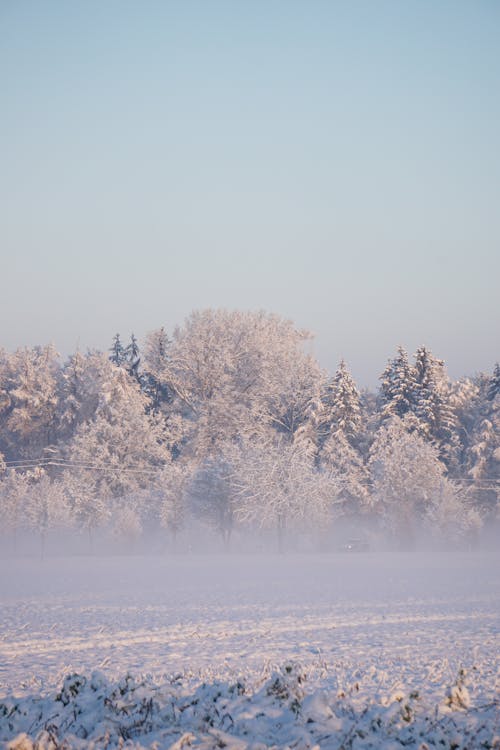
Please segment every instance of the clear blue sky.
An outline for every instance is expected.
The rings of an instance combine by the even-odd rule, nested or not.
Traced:
[[[344,356],[360,385],[372,385],[399,343],[411,351],[423,342],[446,361],[452,377],[491,369],[500,355],[500,3],[495,0],[389,2],[252,0],[151,2],[0,0],[0,159],[1,346],[8,349],[52,341],[64,355],[78,346],[108,348],[115,332],[140,336],[163,324],[169,331],[193,309],[207,307],[264,309],[282,314],[316,333],[314,351],[325,367],[332,371]]]

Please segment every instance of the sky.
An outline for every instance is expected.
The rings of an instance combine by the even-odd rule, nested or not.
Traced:
[[[455,1],[259,0],[96,1],[0,0],[0,347],[7,349],[53,342],[64,357],[78,347],[108,349],[116,331],[126,340],[133,331],[138,338],[163,325],[169,333],[194,309],[222,307],[275,312],[316,334],[312,351],[331,373],[343,356],[360,386],[374,387],[387,361],[401,344],[411,353],[422,343],[445,360],[451,377],[491,370],[500,355],[500,4],[494,0]]]

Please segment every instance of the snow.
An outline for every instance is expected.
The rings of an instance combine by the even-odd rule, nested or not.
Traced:
[[[459,555],[374,554],[230,555],[211,556],[191,554],[118,557],[78,557],[1,560],[0,597],[0,745],[29,750],[38,738],[38,749],[54,747],[65,738],[67,747],[116,747],[126,742],[159,747],[307,748],[454,747],[461,748],[500,747],[499,665],[500,639],[500,559],[498,553],[478,552]]]

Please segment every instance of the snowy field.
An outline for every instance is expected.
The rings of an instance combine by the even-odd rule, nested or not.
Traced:
[[[95,747],[134,746],[224,748],[396,748],[500,748],[499,662],[500,640],[500,555],[488,552],[438,556],[350,554],[275,556],[196,556],[23,559],[0,559],[0,745],[27,749],[37,740],[38,747]]]

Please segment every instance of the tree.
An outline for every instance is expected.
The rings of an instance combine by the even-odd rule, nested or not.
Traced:
[[[8,414],[5,423],[5,439],[11,455],[33,458],[40,457],[43,450],[52,443],[55,437],[55,414],[57,403],[56,389],[58,366],[58,356],[53,346],[18,349],[8,360],[7,390],[9,403]]]
[[[307,335],[297,330],[290,322],[270,314],[220,310],[205,310],[192,313],[182,327],[175,329],[168,355],[154,369],[154,375],[172,394],[169,421],[175,414],[178,421],[173,423],[179,435],[179,451],[188,451],[200,460],[217,455],[223,445],[264,434],[274,428],[286,433],[291,440],[309,421],[314,402],[318,397],[319,367],[300,350]]]
[[[424,523],[430,532],[432,536],[440,540],[444,539],[455,544],[468,537],[472,542],[482,526],[482,520],[478,511],[472,505],[470,497],[467,491],[455,485],[451,482],[443,480],[441,484],[439,494],[433,495],[424,515]]]
[[[357,515],[368,507],[370,500],[368,488],[369,480],[369,473],[358,451],[350,445],[344,432],[340,431],[330,435],[323,447],[320,456],[320,468],[327,470],[338,486],[337,501],[342,503],[343,512],[351,516]]]
[[[361,425],[361,415],[360,396],[353,379],[347,368],[345,361],[342,359],[334,377],[328,385],[324,402],[324,415],[325,431],[327,435],[342,436],[352,443],[358,435]]]
[[[393,361],[389,360],[388,364],[381,376],[380,398],[382,419],[389,419],[394,416],[401,418],[415,410],[416,403],[416,376],[414,368],[410,365],[407,352],[400,345],[397,350],[397,354]]]
[[[500,414],[492,410],[489,415],[480,421],[472,436],[472,442],[469,453],[469,468],[468,475],[472,480],[478,505],[487,513],[495,512],[498,506],[500,491]]]
[[[220,535],[225,546],[228,547],[235,522],[235,491],[233,481],[233,469],[231,464],[222,453],[220,455],[207,458],[203,461],[194,475],[189,485],[189,493],[193,514],[209,525],[214,531]]]
[[[167,370],[169,362],[169,354],[171,343],[163,327],[158,330],[151,333],[147,336],[145,350],[145,366],[143,378],[145,391],[148,396],[150,403],[150,407],[153,413],[158,414],[162,408],[171,403],[172,399],[172,395],[169,388],[165,382],[162,382],[162,375]]]
[[[96,531],[108,521],[111,515],[108,499],[103,497],[99,494],[96,479],[92,474],[92,469],[76,466],[72,469],[65,471],[62,476],[61,482],[69,511],[74,526],[81,532],[87,534],[91,546]]]
[[[118,499],[127,497],[131,500],[137,497],[137,490],[151,486],[153,475],[171,458],[168,446],[168,436],[161,421],[147,411],[147,398],[140,390],[138,385],[123,369],[113,368],[111,380],[103,387],[102,399],[93,421],[80,425],[68,449],[68,457],[73,466],[73,473],[81,483],[87,483],[86,495],[107,501],[109,508],[119,506]]]
[[[0,529],[3,535],[8,536],[12,536],[14,548],[16,546],[17,534],[23,524],[23,510],[24,500],[28,490],[28,480],[26,475],[14,469],[8,469],[1,474],[0,483],[0,502],[2,510]]]
[[[415,371],[416,393],[415,413],[420,422],[422,434],[427,438],[436,440],[442,446],[450,441],[455,427],[456,420],[450,401],[450,388],[442,360],[436,359],[426,347],[422,346],[417,351],[415,355]]]
[[[43,470],[36,470],[28,475],[28,490],[24,496],[23,511],[23,519],[27,528],[40,536],[41,556],[44,556],[46,538],[48,533],[51,529],[68,527],[70,516],[63,488],[60,482],[52,481]]]
[[[178,461],[172,461],[165,466],[158,476],[156,483],[156,493],[160,500],[159,515],[161,525],[170,531],[175,546],[178,534],[184,529],[187,515],[187,493],[191,477],[190,467],[182,464]]]
[[[495,402],[500,396],[500,363],[496,363],[493,373],[489,380],[487,395],[487,399],[491,402]]]
[[[77,352],[67,360],[59,374],[57,392],[57,432],[59,440],[65,445],[72,437],[79,425],[89,422],[93,419],[100,405],[105,400],[105,393],[109,383],[113,379],[114,366],[106,356],[99,352],[88,352],[84,355]]]
[[[110,349],[110,354],[109,359],[115,366],[119,367],[123,367],[126,362],[127,358],[126,351],[121,342],[120,334],[116,333],[113,339],[112,345]]]
[[[437,449],[415,432],[409,433],[402,419],[395,417],[380,427],[371,448],[369,464],[371,476],[373,499],[375,507],[401,544],[405,546],[414,544],[416,527],[433,499],[440,496],[444,479],[444,466],[440,461]]]
[[[270,439],[264,442],[245,445],[233,463],[233,480],[237,497],[236,516],[241,523],[256,526],[261,529],[274,528],[277,533],[279,551],[283,551],[286,533],[291,529],[302,530],[317,528],[330,521],[339,487],[328,472],[315,470],[311,454],[299,443],[290,443],[283,439]]]
[[[139,383],[141,382],[141,378],[139,370],[141,360],[138,342],[134,334],[132,332],[130,342],[124,349],[124,363],[129,374],[132,377]]]

